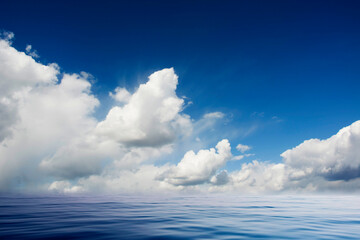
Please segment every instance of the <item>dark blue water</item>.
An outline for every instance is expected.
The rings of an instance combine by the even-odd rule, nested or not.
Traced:
[[[167,197],[131,196],[23,196],[7,195],[0,197],[0,239],[7,239],[163,239],[319,239],[360,239],[360,196],[229,196],[187,196],[183,197],[175,196]]]

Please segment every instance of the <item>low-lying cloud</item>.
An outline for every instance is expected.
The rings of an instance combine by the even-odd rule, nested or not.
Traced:
[[[188,151],[177,165],[172,167],[159,178],[160,179],[174,185],[196,185],[204,183],[209,181],[210,179],[216,172],[218,170],[226,164],[226,161],[232,157],[230,144],[226,138],[216,145],[216,150],[212,148],[208,150],[200,150],[197,154],[193,151]]]

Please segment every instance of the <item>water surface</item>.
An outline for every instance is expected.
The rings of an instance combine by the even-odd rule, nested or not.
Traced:
[[[1,195],[0,200],[0,239],[109,239],[279,239],[360,239],[360,196],[232,196],[224,195],[194,196],[58,196]]]

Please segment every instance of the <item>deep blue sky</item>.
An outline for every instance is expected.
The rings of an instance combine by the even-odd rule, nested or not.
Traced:
[[[57,62],[64,72],[86,71],[94,75],[97,81],[93,87],[93,92],[105,102],[108,92],[119,85],[133,89],[152,72],[167,67],[174,67],[179,77],[178,96],[188,96],[194,103],[184,111],[196,119],[206,112],[219,111],[225,112],[231,121],[217,132],[219,138],[228,137],[234,145],[239,142],[253,146],[258,159],[280,161],[279,154],[309,138],[326,138],[336,133],[339,129],[360,119],[360,13],[360,1],[144,1],[3,1],[0,6],[0,29],[15,32],[14,46],[19,50],[24,49],[27,43],[39,52],[41,63]],[[246,129],[256,125],[256,131],[246,136],[242,133],[228,134],[236,129]],[[97,113],[103,117],[105,111]],[[281,121],[273,120],[276,115]]]

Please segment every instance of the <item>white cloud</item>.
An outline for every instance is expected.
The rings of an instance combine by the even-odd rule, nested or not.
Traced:
[[[89,93],[90,83],[85,79],[78,75],[66,75],[66,73],[58,85],[54,83],[44,86],[38,86],[18,92],[12,97],[16,100],[18,120],[13,127],[12,135],[4,140],[3,144],[0,148],[0,182],[2,186],[10,185],[7,181],[14,181],[11,179],[26,179],[29,183],[33,180],[40,178],[41,174],[39,170],[41,159],[47,158],[63,146],[73,141],[73,139],[82,136],[95,127],[97,121],[90,116],[99,103],[97,99]]]
[[[109,96],[113,98],[115,100],[121,103],[127,103],[130,99],[131,95],[125,88],[117,87],[116,89],[115,87],[114,93],[110,92],[109,91]]]
[[[233,158],[231,160],[237,161],[243,159],[244,157],[244,155],[236,155],[238,156],[233,156]]]
[[[258,193],[261,192],[286,191],[306,192],[319,191],[355,191],[359,189],[360,183],[360,120],[351,125],[342,129],[336,134],[329,138],[324,140],[314,139],[307,140],[293,149],[289,149],[282,154],[284,163],[273,164],[255,161],[251,163],[242,165],[241,170],[229,173],[230,182],[226,185],[212,188],[212,190],[231,191],[241,191]]]
[[[240,170],[229,172],[225,170],[218,172],[226,163],[231,158],[230,145],[227,140],[223,140],[216,145],[217,151],[215,149],[205,150],[201,150],[196,154],[192,151],[187,152],[177,165],[165,165],[158,167],[151,165],[140,165],[132,170],[121,170],[121,167],[111,167],[114,171],[108,169],[99,176],[91,176],[80,181],[78,185],[70,186],[93,191],[102,188],[111,191],[139,192],[156,191],[201,191],[222,192],[265,193],[288,191],[304,192],[323,191],[353,191],[360,186],[360,178],[348,179],[353,175],[347,175],[342,179],[332,179],[322,172],[315,171],[307,166],[310,161],[313,165],[314,158],[309,158],[309,162],[298,159],[295,164],[289,162],[289,159],[285,159],[284,163],[271,163],[255,161],[249,163],[245,163],[241,166]],[[357,122],[349,127],[343,129],[337,134],[327,140],[319,141],[325,143],[332,142],[336,139],[335,149],[343,148],[352,145],[357,146],[358,131],[359,123]],[[129,153],[128,158],[130,161],[140,155],[136,153]],[[328,162],[321,162],[319,166],[327,166]],[[302,144],[293,149],[302,149],[304,145]],[[300,157],[301,152],[296,152],[296,157]],[[319,148],[326,152],[327,148]],[[310,157],[307,154],[301,157]],[[288,150],[287,154],[294,150]],[[355,141],[349,145],[350,141]],[[304,141],[307,143],[312,141]]]
[[[56,76],[59,72],[56,64],[45,65],[38,63],[31,57],[22,52],[17,51],[16,49],[11,46],[9,41],[4,40],[0,39],[0,85],[0,96],[4,97],[11,98],[14,93],[25,89],[37,85],[41,85],[52,84],[58,81]]]
[[[76,184],[72,185],[66,184],[65,187],[60,186],[56,188],[57,190],[66,189],[66,191],[75,187],[84,191],[107,192],[144,192],[183,191],[197,191],[201,190],[197,185],[208,182],[214,185],[222,185],[227,183],[227,172],[223,171],[216,175],[217,170],[222,167],[231,156],[230,145],[226,139],[217,144],[216,150],[212,148],[208,150],[201,150],[196,154],[191,151],[185,154],[184,158],[176,165],[165,164],[161,166],[156,166],[149,164],[139,164],[146,155],[157,155],[162,154],[162,149],[155,153],[153,148],[147,148],[147,151],[143,148],[127,153],[120,161],[115,161],[103,170],[102,174],[92,175],[85,178],[81,178]],[[124,167],[125,159],[129,160],[129,162],[138,161],[132,168]],[[52,183],[49,188],[55,189]],[[59,183],[55,182],[55,186]]]
[[[56,181],[52,183],[51,183],[47,190],[60,193],[79,193],[84,191],[81,187],[77,186],[71,186],[70,182],[66,181]]]
[[[51,64],[47,66],[37,62],[30,56],[13,48],[8,40],[0,40],[0,110],[2,114],[0,124],[0,139],[1,143],[0,150],[0,189],[14,188],[18,184],[24,185],[43,180],[44,176],[39,169],[40,161],[52,154],[59,148],[73,139],[82,135],[95,127],[96,121],[91,116],[95,107],[99,105],[98,101],[90,92],[91,85],[84,76],[64,74],[62,79],[56,78],[59,71],[56,64]]]
[[[26,53],[30,56],[35,57],[33,58],[38,58],[39,56],[37,53],[37,51],[32,49],[32,45],[27,45],[25,49]]]
[[[172,69],[165,69],[151,75],[148,82],[141,85],[134,94],[129,96],[127,102],[123,107],[115,106],[109,112],[105,120],[96,124],[98,125],[78,139],[74,139],[67,145],[58,149],[53,155],[43,160],[40,166],[43,170],[52,175],[67,179],[71,179],[88,176],[94,174],[101,174],[103,167],[103,162],[113,162],[117,168],[125,169],[132,168],[136,169],[140,163],[150,158],[155,158],[172,151],[172,144],[177,138],[190,133],[192,128],[190,118],[186,115],[180,113],[182,108],[183,100],[177,97],[175,91],[177,83],[177,77]],[[123,91],[118,88],[117,92]]]
[[[203,116],[203,118],[208,119],[214,118],[217,119],[223,118],[225,115],[224,113],[220,112],[210,112],[212,113],[208,113]]]
[[[236,149],[242,153],[243,153],[251,149],[251,147],[246,145],[240,144],[239,143],[236,147]]]
[[[192,127],[190,117],[181,113],[184,100],[176,96],[175,90],[178,83],[178,78],[171,67],[154,73],[149,77],[149,81],[145,84],[141,84],[137,91],[131,96],[127,104],[122,107],[117,106],[112,108],[104,121],[100,122],[96,128],[96,134],[102,137],[105,137],[129,146],[161,146],[172,142],[180,135],[190,134]]]
[[[295,178],[304,177],[310,175],[314,175],[321,176],[330,181],[337,180],[350,180],[360,177],[360,120],[351,125],[342,129],[335,135],[325,140],[311,139],[303,142],[303,143],[292,149],[288,150],[281,154],[284,159],[284,163],[291,168],[297,170],[292,173]]]
[[[177,138],[190,133],[192,128],[190,118],[186,115],[180,113],[183,101],[177,97],[175,91],[177,83],[177,77],[172,69],[165,69],[151,75],[148,82],[141,85],[136,92],[128,97],[128,101],[123,107],[115,106],[109,112],[105,120],[96,124],[98,125],[79,138],[75,138],[68,144],[59,148],[56,152],[43,160],[40,165],[40,168],[52,176],[68,179],[73,179],[81,177],[85,177],[94,174],[100,174],[104,166],[103,162],[114,162],[117,168],[132,168],[136,169],[140,163],[150,158],[155,158],[172,151],[172,144]],[[118,88],[117,92],[123,91]]]
[[[229,143],[227,139],[224,139],[215,146],[216,150],[212,148],[208,150],[200,150],[197,154],[192,151],[188,151],[183,158],[179,163],[161,176],[158,178],[174,185],[195,185],[203,183],[208,181],[216,172],[220,168],[231,158],[231,148]]]
[[[12,127],[18,119],[17,109],[17,104],[13,101],[7,98],[2,98],[0,101],[0,142],[2,142],[6,137],[10,137],[12,135],[12,131],[13,131]]]
[[[113,97],[124,103],[123,107],[115,106],[110,110],[105,121],[99,122],[92,116],[95,108],[99,105],[99,101],[90,91],[91,85],[88,79],[90,75],[85,73],[77,74],[63,74],[62,78],[58,79],[59,69],[55,63],[47,66],[35,61],[33,57],[17,50],[11,46],[10,37],[6,40],[0,40],[0,111],[2,116],[0,122],[0,189],[11,189],[20,186],[38,186],[47,179],[56,179],[48,188],[52,190],[56,189],[67,192],[72,192],[80,188],[73,188],[89,179],[102,178],[108,181],[124,177],[109,169],[112,167],[122,173],[137,171],[142,168],[141,163],[149,159],[156,158],[172,152],[174,141],[191,133],[192,125],[190,117],[181,113],[184,99],[178,98],[175,91],[179,80],[173,69],[166,69],[156,72],[149,77],[149,81],[141,86],[132,94],[121,88],[117,88]],[[28,54],[32,49],[29,44],[27,50]],[[72,185],[66,179],[72,179]]]
[[[229,180],[228,184],[219,186],[214,186],[209,189],[212,191],[230,191],[250,193],[259,193],[268,192],[279,191],[283,190],[285,181],[285,168],[284,164],[272,164],[261,162],[255,160],[251,163],[244,163],[239,171],[232,172],[228,175]]]
[[[135,169],[119,169],[115,167],[115,169],[107,168],[102,174],[96,175],[92,175],[86,178],[82,178],[75,184],[66,185],[67,190],[76,187],[76,188],[86,192],[101,192],[112,193],[116,192],[135,193],[149,193],[181,190],[184,188],[174,186],[165,182],[156,180],[158,175],[169,169],[170,168],[166,165],[158,167],[150,164],[144,164]],[[61,191],[61,187],[57,188]],[[49,189],[51,187],[52,183],[48,188]]]
[[[53,64],[46,66],[38,63],[33,59],[24,53],[18,51],[12,47],[10,41],[13,37],[13,33],[7,33],[5,39],[0,39],[0,110],[1,114],[0,125],[0,141],[11,135],[15,123],[19,118],[18,114],[19,96],[20,92],[27,91],[35,86],[43,86],[55,83],[57,80],[58,69],[57,65]]]
[[[59,67],[55,64],[45,65],[35,61],[31,53],[32,49],[30,45],[26,49],[28,54],[18,51],[10,45],[13,35],[10,33],[0,43],[0,190],[24,187],[41,188],[45,183],[47,190],[69,193],[92,191],[123,191],[127,192],[140,191],[235,191],[242,192],[307,191],[338,190],[345,189],[351,191],[360,187],[360,120],[342,129],[335,135],[326,140],[312,139],[282,153],[283,163],[252,162],[243,164],[239,170],[231,171],[221,170],[229,160],[239,160],[254,154],[231,155],[230,143],[225,139],[219,142],[215,148],[206,149],[209,139],[200,134],[216,128],[216,122],[225,116],[222,112],[212,112],[195,121],[181,111],[184,109],[184,100],[176,95],[178,77],[172,68],[155,72],[132,94],[120,87],[108,94],[117,101],[102,122],[93,117],[95,108],[100,106],[100,102],[91,92],[91,85],[88,73],[59,75]],[[186,153],[176,165],[164,158],[173,153],[174,149],[182,149],[181,154]],[[242,153],[251,150],[250,146],[240,144],[235,148]],[[196,153],[187,149],[203,149]],[[155,164],[155,159],[162,158],[162,162]]]

